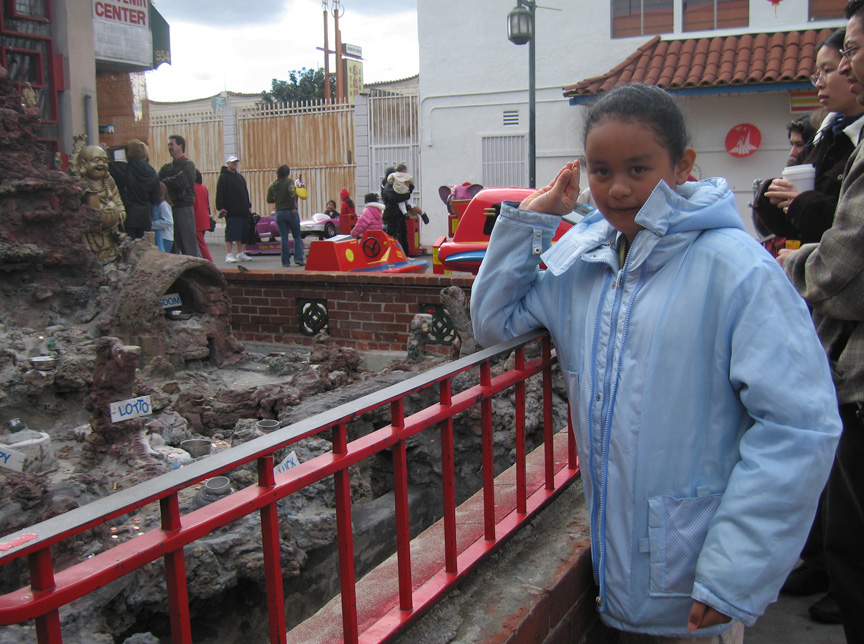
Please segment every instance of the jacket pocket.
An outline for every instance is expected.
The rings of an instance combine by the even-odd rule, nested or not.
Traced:
[[[655,596],[690,595],[693,587],[696,563],[707,534],[708,526],[720,503],[722,493],[686,498],[678,498],[667,496],[649,498],[649,518],[650,576],[649,593]]]

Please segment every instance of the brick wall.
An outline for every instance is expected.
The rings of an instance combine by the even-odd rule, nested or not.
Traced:
[[[136,116],[134,109],[136,91],[143,98],[140,86],[143,81],[143,73],[110,72],[100,71],[96,76],[98,121],[99,126],[114,125],[114,133],[100,133],[98,140],[111,148],[125,146],[129,140],[136,138],[148,144],[149,130],[149,104],[145,101],[141,101],[140,113]]]
[[[236,270],[222,270],[228,284],[233,334],[242,341],[271,342],[309,345],[315,342],[314,336],[304,335],[301,330],[302,318],[300,308],[302,303],[323,302],[329,324],[329,336],[338,343],[365,351],[379,350],[405,351],[411,321],[424,305],[441,307],[440,291],[449,286],[460,286],[468,296],[474,277],[469,275],[462,276],[423,274],[403,274],[283,271],[278,272],[254,271],[241,272]],[[429,343],[427,352],[449,356],[452,347]]]

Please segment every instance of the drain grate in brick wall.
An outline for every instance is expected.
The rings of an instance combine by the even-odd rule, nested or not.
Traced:
[[[314,336],[323,330],[329,330],[329,315],[326,299],[298,299],[299,333],[306,336]]]

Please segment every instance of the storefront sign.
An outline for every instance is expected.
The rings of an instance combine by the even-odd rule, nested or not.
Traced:
[[[149,21],[149,0],[92,0],[92,7],[95,53],[97,61],[124,63],[149,70],[153,62],[153,49]]]

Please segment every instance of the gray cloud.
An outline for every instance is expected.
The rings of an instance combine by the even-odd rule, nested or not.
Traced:
[[[177,21],[188,22],[210,27],[237,26],[245,26],[272,22],[275,15],[287,10],[288,0],[221,0],[152,0],[155,7],[168,22]],[[389,13],[399,13],[407,11],[416,11],[416,0],[341,0],[342,7],[347,14],[354,12],[369,16],[376,16]]]
[[[242,26],[273,22],[273,16],[285,11],[288,4],[287,0],[256,0],[252,3],[242,0],[151,0],[154,6],[170,25],[172,21],[187,22],[209,27]]]

